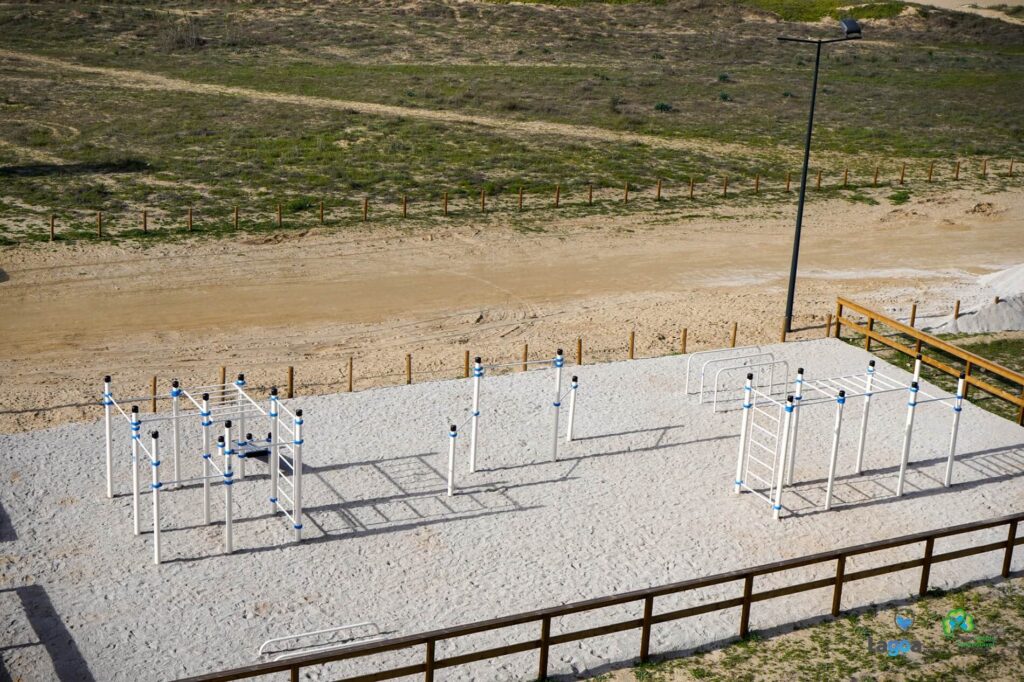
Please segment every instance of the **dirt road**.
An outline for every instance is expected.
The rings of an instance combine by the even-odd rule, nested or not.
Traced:
[[[404,353],[413,352],[416,380],[461,374],[464,350],[494,358],[516,358],[527,341],[533,356],[548,356],[558,344],[571,348],[582,335],[587,360],[624,356],[628,331],[637,330],[637,355],[660,355],[678,349],[680,328],[688,327],[690,349],[725,344],[732,321],[740,323],[739,344],[778,339],[793,230],[791,216],[737,216],[733,219],[688,219],[662,211],[627,218],[591,217],[554,222],[544,234],[523,235],[499,224],[408,233],[391,227],[362,234],[315,231],[231,240],[163,243],[153,246],[40,244],[3,250],[0,295],[0,381],[5,398],[0,428],[9,432],[92,415],[92,408],[73,406],[92,399],[103,373],[113,373],[123,394],[148,392],[148,377],[160,376],[161,394],[172,376],[209,383],[223,364],[261,386],[284,382],[284,367],[294,364],[301,393],[341,390],[349,354],[356,356],[356,388],[404,380]],[[804,335],[817,335],[837,293],[865,299],[904,314],[912,299],[922,301],[920,316],[947,310],[955,297],[965,298],[974,274],[1024,260],[1024,194],[977,197],[964,192],[898,207],[853,205],[840,200],[812,204],[807,211],[796,320]]]

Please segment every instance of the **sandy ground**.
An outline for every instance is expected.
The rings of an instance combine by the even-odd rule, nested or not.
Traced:
[[[94,422],[0,437],[1,502],[4,513],[0,617],[4,664],[14,679],[156,680],[254,661],[259,643],[272,636],[368,620],[395,636],[819,551],[1019,511],[1024,489],[1024,429],[967,404],[963,416],[959,461],[950,490],[940,487],[951,410],[938,402],[919,409],[906,497],[892,498],[906,405],[903,392],[875,396],[863,476],[851,474],[860,405],[852,399],[847,406],[834,512],[821,511],[833,411],[831,404],[803,411],[795,487],[784,499],[786,519],[773,521],[767,504],[750,494],[732,495],[738,426],[736,409],[716,414],[683,391],[685,356],[575,367],[581,379],[576,442],[562,446],[559,462],[550,461],[550,370],[485,379],[478,475],[467,475],[464,448],[458,456],[460,495],[445,497],[446,422],[468,412],[469,382],[447,381],[291,401],[306,414],[305,475],[306,541],[296,546],[282,519],[266,516],[267,481],[257,465],[236,486],[235,555],[221,554],[221,526],[202,526],[197,487],[162,493],[164,564],[151,565],[149,497],[143,497],[143,536],[131,536],[127,425],[117,420],[116,499],[103,497],[102,423]],[[808,379],[862,371],[871,355],[834,339],[766,347],[780,359],[807,367]],[[552,670],[572,676],[631,662],[638,649],[636,632],[553,648]],[[653,629],[652,651],[669,652],[733,637],[738,615],[735,610]],[[826,614],[832,594],[828,590],[779,599],[752,609],[752,628],[761,629]],[[844,591],[844,607],[903,598],[917,588],[917,572],[856,581]],[[536,670],[532,653],[451,671],[443,679],[522,680]],[[932,585],[948,587],[998,573],[1001,554],[940,564],[932,570]],[[439,646],[438,656],[535,637],[535,631],[519,628]],[[563,619],[553,625],[552,633],[639,616],[635,607],[622,607]],[[655,613],[738,593],[738,584],[656,601]],[[921,546],[849,561],[847,571],[920,554]],[[198,472],[197,429],[186,429],[184,476]],[[789,581],[821,578],[834,568],[830,565],[786,576]],[[909,382],[908,374],[880,362],[879,372]],[[1003,539],[1006,531],[979,533],[976,543]],[[345,670],[338,667],[302,679],[331,679]],[[221,519],[221,486],[214,495],[214,519]],[[775,577],[756,581],[757,590],[779,586]],[[934,551],[954,550],[962,540],[945,540]],[[1013,570],[1024,568],[1024,554],[1018,551]]]
[[[95,417],[100,379],[111,372],[121,395],[148,393],[150,376],[157,375],[162,396],[175,376],[189,383],[213,383],[222,364],[230,374],[244,370],[254,386],[284,385],[287,365],[294,365],[299,395],[345,390],[348,357],[354,356],[355,389],[404,382],[404,355],[413,353],[414,380],[461,376],[464,351],[494,359],[517,359],[528,342],[531,356],[549,356],[557,345],[574,351],[576,337],[583,337],[585,360],[625,358],[629,330],[636,330],[637,357],[677,352],[680,330],[687,327],[689,350],[726,345],[732,321],[739,322],[739,344],[778,340],[783,311],[792,235],[791,208],[752,207],[701,218],[686,217],[684,206],[632,215],[565,218],[546,224],[547,232],[526,234],[508,228],[497,215],[474,226],[401,229],[393,224],[364,233],[313,230],[227,240],[165,243],[148,246],[62,243],[12,247],[0,250],[0,431],[11,432]],[[879,189],[880,205],[852,204],[839,200],[810,203],[806,215],[796,310],[797,337],[819,337],[837,294],[867,301],[904,318],[916,299],[922,323],[948,314],[956,297],[965,312],[988,301],[974,289],[975,275],[1024,261],[1024,192],[978,195],[963,190],[892,206]]]
[[[1017,6],[1024,4],[1021,0],[977,0],[973,2],[964,2],[960,0],[933,0],[924,4],[951,10],[974,13],[990,18],[999,19],[1011,23],[1024,24],[1024,20],[1018,17],[1012,17],[991,8],[998,5]]]

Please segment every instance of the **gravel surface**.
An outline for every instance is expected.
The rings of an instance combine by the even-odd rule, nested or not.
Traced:
[[[370,620],[388,635],[399,635],[714,573],[848,545],[1012,513],[1024,510],[1024,429],[967,404],[964,408],[954,488],[940,487],[951,411],[939,402],[919,408],[906,497],[893,498],[907,397],[901,392],[875,398],[864,475],[851,475],[861,404],[847,401],[834,511],[821,511],[834,406],[809,407],[802,416],[796,486],[785,497],[786,517],[775,522],[766,503],[750,494],[732,495],[739,411],[714,412],[682,391],[686,356],[569,368],[581,378],[575,443],[562,446],[559,462],[551,462],[551,370],[485,378],[478,474],[465,472],[466,437],[459,440],[459,495],[446,497],[447,421],[462,422],[469,409],[469,381],[450,381],[294,400],[306,415],[305,477],[306,541],[296,546],[283,519],[270,517],[265,464],[250,463],[250,477],[236,484],[235,554],[221,555],[221,525],[202,526],[200,488],[191,487],[162,494],[164,564],[152,565],[149,497],[143,498],[143,536],[132,536],[127,426],[116,421],[116,499],[104,498],[102,421],[0,437],[0,542],[2,661],[12,679],[160,680],[254,662],[259,644],[270,637]],[[829,339],[764,347],[814,378],[861,372],[871,356],[842,342]],[[628,663],[637,655],[639,634],[630,632],[553,648],[551,671],[571,675]],[[667,653],[734,636],[739,609],[654,627],[651,651]],[[832,592],[821,590],[754,605],[751,626],[760,629],[827,614]],[[844,607],[906,597],[917,590],[917,570],[850,583],[844,593]],[[529,679],[536,669],[534,652],[439,673],[438,679]],[[930,584],[946,587],[998,574],[1001,557],[990,554],[934,566]],[[535,628],[520,627],[438,645],[438,656],[537,637]],[[639,604],[574,616],[553,623],[552,633],[640,616]],[[655,613],[740,592],[740,583],[655,601]],[[827,566],[789,573],[786,582],[823,577],[833,569]],[[303,679],[327,679],[357,669],[341,666],[305,673]],[[386,658],[389,663],[420,661],[419,650]],[[848,572],[882,561],[878,556],[849,561]],[[222,487],[215,486],[214,519],[223,518]],[[879,361],[880,372],[907,381],[908,374]],[[197,451],[198,428],[188,427],[186,452]],[[916,548],[886,552],[885,560],[920,555]],[[196,476],[201,460],[192,453],[183,473]],[[936,553],[961,546],[962,540],[939,540]],[[777,576],[756,581],[755,590],[782,584]],[[978,543],[1006,538],[1001,531],[976,535]],[[1014,569],[1024,568],[1024,552],[1017,551]]]

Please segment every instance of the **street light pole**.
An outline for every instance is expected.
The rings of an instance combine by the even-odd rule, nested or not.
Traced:
[[[793,332],[792,323],[796,280],[807,182],[816,96],[822,42],[818,41],[816,45],[816,55],[813,79],[809,116],[805,142],[805,146],[798,201],[796,223],[787,293],[787,298],[785,316],[787,332]]]
[[[820,40],[780,37],[778,41],[808,43],[816,45],[816,56],[813,77],[811,98],[798,201],[796,223],[787,293],[785,317],[785,327],[787,332],[793,332],[792,323],[796,280],[809,164],[818,78],[822,44],[858,39],[862,36],[858,23],[851,19],[845,19],[840,22],[845,34],[843,38]]]

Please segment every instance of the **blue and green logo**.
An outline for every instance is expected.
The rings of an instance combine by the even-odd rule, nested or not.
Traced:
[[[963,609],[954,609],[949,611],[943,621],[943,631],[946,637],[951,637],[962,632],[967,633],[974,631],[974,620],[972,616]]]

